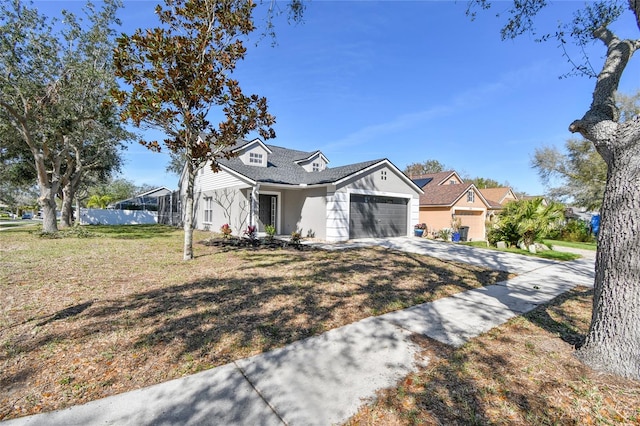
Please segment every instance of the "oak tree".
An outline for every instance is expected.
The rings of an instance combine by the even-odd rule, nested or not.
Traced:
[[[582,139],[568,139],[565,144],[564,153],[555,147],[546,147],[536,148],[532,162],[532,167],[536,169],[542,181],[547,188],[547,195],[552,198],[571,203],[589,210],[599,210],[603,199],[607,173],[607,165],[590,141]],[[615,100],[620,112],[620,122],[627,121],[640,113],[640,90],[632,95],[616,93]]]
[[[434,159],[430,159],[420,163],[412,163],[406,166],[403,172],[410,177],[415,177],[426,174],[435,173],[441,172],[445,170],[445,166],[440,162]]]
[[[599,210],[603,199],[607,172],[607,165],[597,152],[593,144],[589,141],[581,139],[568,139],[565,144],[565,154],[555,147],[546,147],[536,148],[532,161],[532,165],[537,171],[542,181],[547,188],[547,195],[551,198],[591,210]]]
[[[576,12],[567,26],[561,27],[556,32],[541,36],[540,40],[555,39],[564,47],[571,36],[580,48],[596,42],[603,48],[604,58],[600,71],[596,73],[591,103],[584,114],[569,125],[569,130],[590,141],[608,167],[601,211],[601,227],[598,236],[592,320],[585,342],[577,351],[578,357],[593,368],[640,380],[640,115],[621,121],[615,98],[621,79],[633,55],[640,46],[640,37],[626,38],[619,36],[621,29],[613,26],[623,17],[630,18],[630,28],[634,34],[640,34],[640,0],[609,0],[589,2]],[[548,3],[544,0],[514,1],[508,20],[502,31],[503,38],[512,38],[535,29],[535,17]],[[470,6],[489,7],[490,2],[486,0],[474,0]],[[590,73],[590,68],[577,64],[575,70],[580,73]]]
[[[116,76],[122,79],[123,87],[112,92],[123,109],[122,119],[131,121],[137,126],[147,126],[161,129],[168,136],[162,141],[141,141],[149,149],[159,151],[163,145],[172,152],[184,154],[185,166],[186,192],[183,205],[184,240],[184,260],[193,259],[193,246],[194,182],[196,171],[210,160],[213,171],[217,170],[217,159],[233,156],[229,148],[250,132],[256,131],[265,139],[276,136],[272,127],[276,119],[267,111],[267,99],[254,94],[245,96],[238,81],[231,77],[236,64],[245,57],[246,48],[242,39],[255,30],[252,14],[255,3],[239,0],[164,0],[165,7],[158,5],[155,10],[160,23],[158,27],[138,30],[132,35],[123,34],[118,38],[115,52]]]
[[[39,203],[43,213],[43,232],[50,233],[57,232],[56,197],[68,182],[70,170],[74,169],[79,150],[77,134],[80,127],[88,125],[99,126],[112,118],[113,110],[104,106],[115,79],[111,70],[111,26],[116,23],[115,12],[120,4],[118,0],[106,0],[99,11],[89,2],[85,9],[86,21],[64,11],[62,22],[42,16],[35,8],[28,7],[19,0],[12,0],[0,6],[0,121],[13,128],[30,153],[30,160],[36,173],[39,190]]]

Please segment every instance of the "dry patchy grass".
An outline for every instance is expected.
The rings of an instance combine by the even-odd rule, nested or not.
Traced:
[[[548,304],[504,324],[456,349],[423,337],[416,337],[430,361],[426,367],[402,380],[396,388],[380,391],[378,400],[372,405],[364,408],[347,423],[351,425],[591,425],[640,425],[640,383],[594,372],[583,365],[573,355],[574,347],[589,329],[592,290],[577,287]]]
[[[24,230],[5,230],[0,233],[0,289],[3,302],[0,315],[0,420],[66,407],[179,377],[278,347],[355,321],[507,279],[509,275],[468,265],[439,261],[428,257],[374,248],[333,252],[284,249],[233,249],[198,244],[194,261],[182,262],[182,232],[171,228],[157,227],[90,227],[93,237],[82,231],[77,236],[90,238],[43,239]],[[196,232],[195,241],[206,239],[210,234]]]

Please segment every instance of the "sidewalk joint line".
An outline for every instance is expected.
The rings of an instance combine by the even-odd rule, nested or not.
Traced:
[[[277,417],[281,421],[283,425],[288,426],[288,423],[284,419],[278,412],[274,406],[270,403],[262,393],[254,384],[249,378],[246,374],[244,370],[238,365],[237,361],[233,361],[234,365],[239,371],[245,379],[265,403]]]

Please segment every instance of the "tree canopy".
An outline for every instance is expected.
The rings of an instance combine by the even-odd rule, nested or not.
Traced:
[[[490,178],[478,177],[468,177],[464,176],[463,179],[465,183],[473,183],[478,189],[495,188],[508,187],[511,186],[507,183],[501,183],[495,180]]]
[[[566,154],[554,147],[536,148],[532,162],[532,166],[536,169],[542,181],[547,188],[547,193],[550,198],[565,202],[591,210],[599,210],[603,200],[607,171],[607,165],[589,140],[568,139],[565,145]],[[559,182],[554,185],[555,178],[559,178]]]
[[[420,176],[420,175],[440,172],[445,171],[446,167],[442,163],[437,160],[432,159],[428,159],[421,163],[412,163],[406,166],[404,172],[407,176],[412,177]]]
[[[267,99],[254,94],[245,96],[238,81],[230,77],[237,63],[245,57],[246,48],[242,39],[255,30],[252,14],[255,3],[238,0],[165,0],[165,7],[158,5],[155,12],[161,24],[155,28],[136,30],[132,36],[123,34],[118,38],[115,53],[116,74],[125,86],[112,92],[120,105],[124,107],[121,117],[137,126],[145,125],[161,129],[168,137],[162,141],[140,141],[149,148],[158,151],[164,147],[185,157],[187,186],[184,207],[184,260],[192,259],[193,184],[196,170],[209,160],[213,170],[217,171],[217,159],[234,156],[230,147],[251,132],[257,131],[264,139],[275,137],[272,127],[276,119],[267,111]]]
[[[607,172],[607,164],[597,152],[594,145],[588,140],[568,139],[565,144],[564,153],[555,147],[546,147],[536,148],[532,162],[532,166],[536,169],[543,183],[547,188],[547,195],[551,198],[570,203],[591,210],[599,210],[603,201]],[[640,113],[640,90],[633,95],[627,95],[616,93],[615,97],[617,105],[620,111],[620,123],[631,119]]]
[[[78,177],[79,168],[84,167],[86,153],[97,153],[102,149],[96,144],[109,144],[110,154],[117,154],[121,141],[120,137],[94,138],[96,132],[121,131],[120,125],[112,119],[116,111],[108,104],[109,91],[115,83],[111,65],[112,37],[112,25],[116,24],[115,12],[120,5],[119,0],[106,0],[99,11],[89,2],[85,8],[86,20],[64,11],[62,22],[45,17],[18,0],[0,4],[0,110],[0,128],[10,128],[16,138],[9,140],[1,139],[0,144],[17,143],[22,147],[3,151],[10,154],[29,152],[29,159],[14,155],[13,160],[33,166],[40,193],[39,202],[43,212],[43,232],[57,232],[56,197]]]

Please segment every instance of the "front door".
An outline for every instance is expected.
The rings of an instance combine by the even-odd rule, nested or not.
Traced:
[[[259,197],[259,230],[263,232],[266,225],[270,225],[276,227],[277,213],[277,195],[268,195],[260,194]]]

